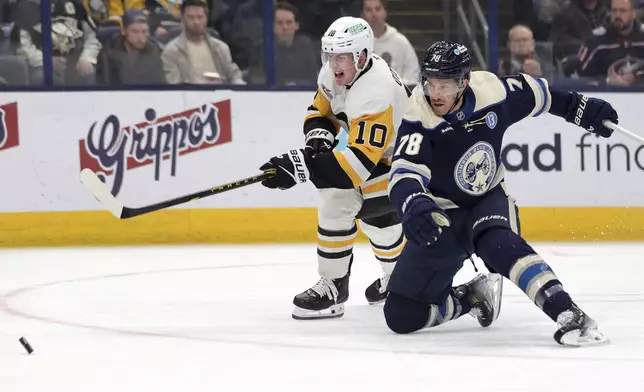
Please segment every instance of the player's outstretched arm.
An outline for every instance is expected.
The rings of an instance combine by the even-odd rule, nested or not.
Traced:
[[[520,74],[511,76],[498,78],[504,85],[507,94],[506,103],[511,106],[510,117],[512,124],[528,117],[536,117],[545,113],[549,113],[561,117],[566,121],[604,137],[608,137],[612,134],[612,130],[606,127],[602,121],[609,120],[616,124],[618,123],[618,116],[611,104],[601,99],[585,96],[575,91],[558,89],[551,87],[545,78],[536,78],[526,74]]]
[[[549,113],[564,118],[567,122],[572,123],[590,132],[606,138],[610,137],[613,131],[612,129],[606,127],[603,123],[606,119],[618,125],[618,115],[616,111],[609,102],[598,98],[589,97],[581,94],[575,91],[566,91],[556,90],[551,88],[550,91],[552,98],[552,102]]]

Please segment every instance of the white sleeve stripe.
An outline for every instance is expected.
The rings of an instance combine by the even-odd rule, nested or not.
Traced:
[[[370,172],[362,163],[353,152],[350,148],[346,148],[341,152],[347,161],[355,171],[358,176],[360,177],[363,182],[367,180],[370,176]]]
[[[550,108],[552,98],[549,89],[548,81],[546,79],[542,78],[537,78],[536,80],[541,89],[542,92],[545,98],[545,101],[540,111],[535,114],[535,117],[548,112]]]
[[[393,188],[397,183],[403,179],[407,178],[415,180],[420,184],[423,189],[425,189],[421,176],[417,174],[406,173],[404,174],[398,174],[393,176],[388,185],[388,189],[387,190],[388,194],[390,193]]]
[[[535,117],[544,112],[544,110],[546,107],[550,110],[550,92],[543,83],[541,83],[531,76],[530,75],[522,74],[524,78],[530,87],[534,96],[534,107],[530,113],[529,117]]]
[[[425,176],[428,180],[431,179],[431,170],[425,165],[415,163],[408,161],[404,159],[397,159],[392,164],[390,172],[394,172],[397,169],[404,169],[416,172],[421,176]]]

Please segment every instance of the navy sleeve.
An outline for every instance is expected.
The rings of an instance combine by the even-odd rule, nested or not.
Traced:
[[[547,80],[543,78],[536,78],[526,74],[521,74],[517,75],[509,76],[499,78],[504,85],[507,95],[504,105],[509,106],[507,113],[510,120],[511,124],[518,122],[527,117],[536,117],[549,111],[552,102],[552,98]]]
[[[433,143],[427,135],[425,129],[420,122],[411,122],[403,119],[398,131],[397,139],[395,144],[388,189],[390,199],[400,213],[402,213],[402,205],[409,195],[419,192],[426,192],[431,179],[431,171],[429,168],[432,162],[432,153]]]

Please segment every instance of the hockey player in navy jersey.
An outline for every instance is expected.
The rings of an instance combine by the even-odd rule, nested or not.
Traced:
[[[477,314],[480,324],[487,327],[499,316],[501,275],[513,282],[549,317],[559,325],[553,337],[560,344],[570,346],[596,345],[608,342],[594,321],[575,304],[552,269],[534,249],[521,237],[518,210],[504,183],[504,168],[500,158],[504,132],[513,124],[524,119],[550,113],[603,137],[609,137],[613,131],[603,125],[604,119],[618,123],[617,113],[608,102],[571,91],[560,91],[550,87],[546,80],[523,74],[500,78],[489,72],[471,70],[470,58],[467,48],[460,44],[441,41],[430,47],[421,63],[420,79],[398,131],[390,174],[389,195],[400,215],[407,242],[389,282],[389,293],[384,309],[387,326],[396,333],[407,333],[438,325],[467,313]],[[494,274],[482,275],[469,284],[452,289],[452,281],[466,256],[475,252]]]

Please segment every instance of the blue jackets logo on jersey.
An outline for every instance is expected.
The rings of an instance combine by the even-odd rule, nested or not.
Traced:
[[[459,160],[454,172],[455,180],[461,190],[470,195],[477,196],[484,194],[489,188],[493,180],[496,173],[496,161],[493,147],[489,143],[483,142],[478,142],[470,148]]]

